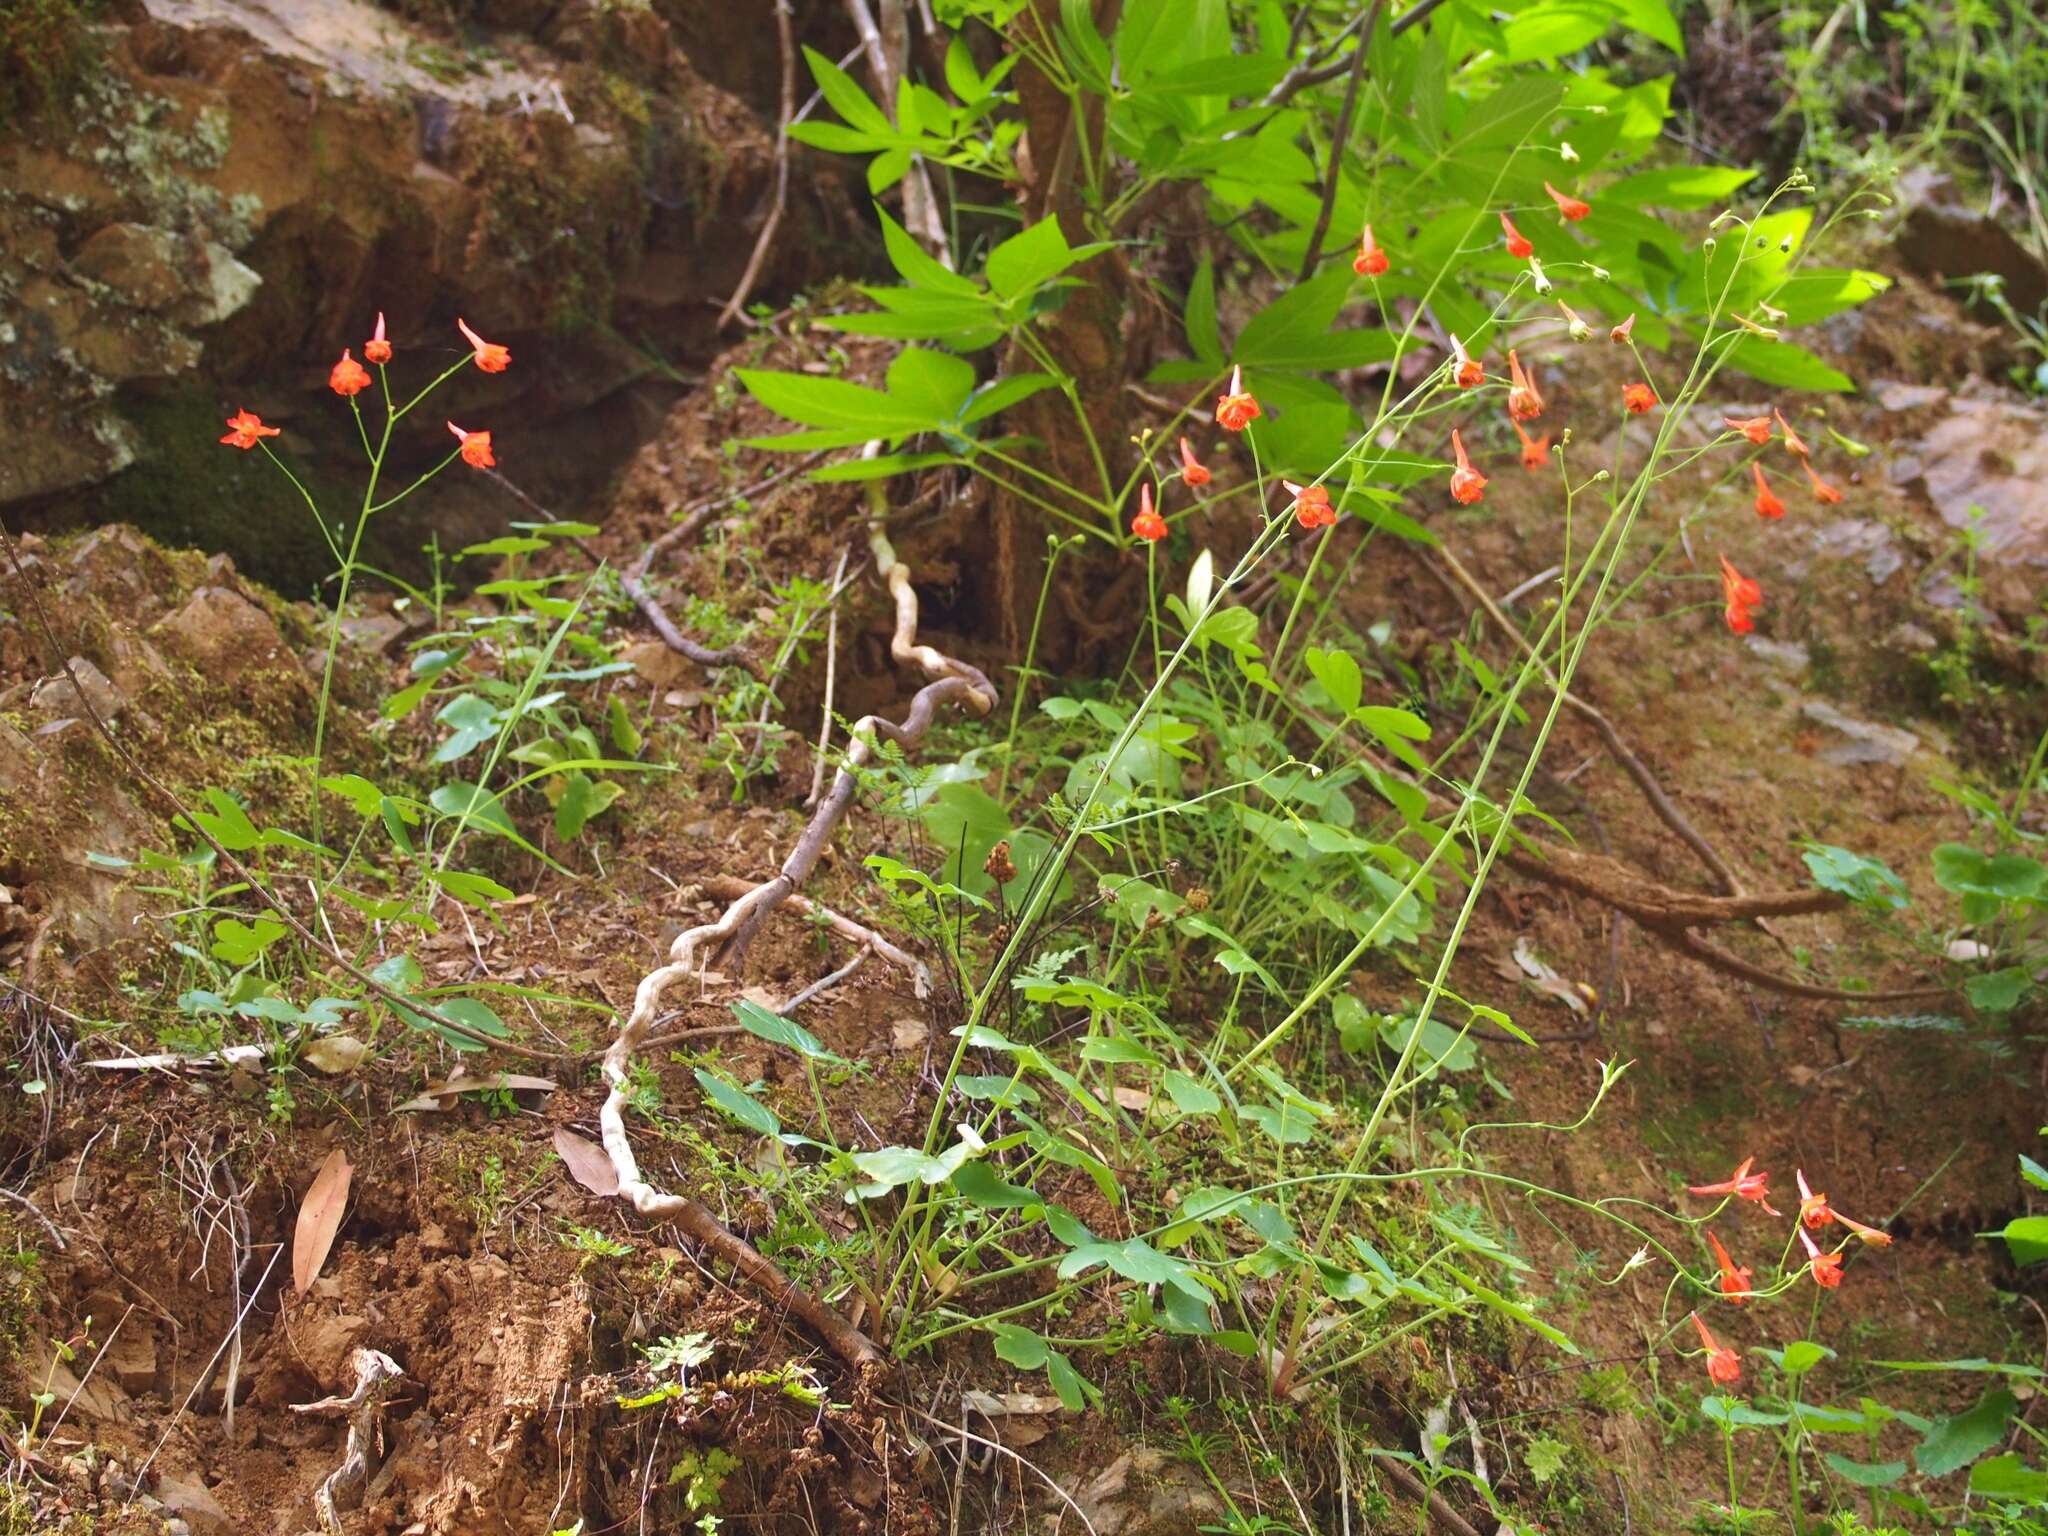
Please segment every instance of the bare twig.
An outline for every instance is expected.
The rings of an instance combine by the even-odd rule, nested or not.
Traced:
[[[1477,1529],[1448,1503],[1437,1490],[1428,1487],[1403,1464],[1390,1460],[1382,1460],[1381,1465],[1395,1484],[1408,1496],[1426,1507],[1431,1517],[1455,1536],[1479,1536]]]
[[[63,1251],[67,1245],[59,1230],[49,1218],[27,1197],[15,1191],[0,1186],[0,1196],[16,1203],[33,1215],[51,1237],[58,1250]]]
[[[1305,283],[1314,274],[1329,227],[1359,94],[1364,80],[1366,62],[1382,9],[1383,0],[1372,0],[1352,56],[1346,88],[1330,147],[1330,156],[1318,214],[1305,253],[1298,280]]]
[[[790,160],[789,129],[795,115],[796,51],[789,0],[774,0],[781,64],[781,110],[774,153],[775,179],[772,204],[738,284],[720,314],[717,325],[721,330],[738,315],[760,274],[780,224],[786,203]]]
[[[877,955],[911,974],[916,994],[921,999],[930,993],[930,974],[925,965],[877,931],[825,905],[799,893],[790,893],[781,903],[801,916],[814,917],[848,940],[872,949]],[[741,900],[755,888],[756,883],[733,876],[712,876],[704,882],[704,889],[713,895],[729,901]]]
[[[803,988],[775,1010],[779,1016],[789,1017],[802,1005],[846,980],[859,970],[873,952],[870,948],[864,947],[856,951],[852,959],[843,966]]]
[[[829,746],[836,677],[838,611],[836,600],[831,607],[828,619],[826,670],[819,740],[815,755],[811,786],[804,803],[806,810],[814,806],[823,790],[826,755]],[[836,597],[843,579],[849,551],[842,549],[833,577],[833,590]]]
[[[904,223],[945,267],[953,267],[952,253],[926,164],[920,156],[913,156],[902,182]],[[865,0],[846,0],[846,7],[872,71],[883,110],[894,120],[901,68]],[[890,25],[891,39],[900,40],[906,36],[902,15],[902,0],[878,0],[885,23]]]

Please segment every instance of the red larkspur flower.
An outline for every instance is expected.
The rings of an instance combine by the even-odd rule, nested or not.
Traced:
[[[1570,222],[1582,221],[1591,211],[1591,206],[1586,202],[1561,192],[1545,180],[1544,185],[1545,191],[1552,197],[1563,220]]]
[[[1752,1278],[1753,1272],[1749,1267],[1736,1265],[1716,1235],[1710,1230],[1706,1233],[1720,1269],[1719,1287],[1723,1295],[1733,1303],[1738,1305],[1753,1295]]]
[[[1691,1316],[1707,1355],[1706,1365],[1710,1380],[1718,1385],[1732,1385],[1741,1380],[1739,1358],[1735,1351],[1722,1346],[1695,1312]]]
[[[1260,417],[1263,413],[1257,401],[1243,387],[1240,367],[1234,366],[1228,391],[1218,399],[1215,415],[1218,424],[1228,431],[1237,432],[1243,431],[1253,419]]]
[[[330,373],[329,386],[336,393],[344,397],[351,397],[371,384],[371,375],[352,357],[350,349],[345,349],[340,360],[336,363]]]
[[[1143,482],[1140,488],[1140,508],[1132,520],[1131,531],[1135,537],[1154,543],[1166,537],[1168,528],[1164,518],[1155,509],[1150,482]]]
[[[1520,366],[1514,349],[1509,350],[1511,387],[1508,397],[1508,408],[1511,416],[1515,421],[1531,420],[1541,416],[1545,403],[1532,379]]]
[[[1371,226],[1368,222],[1363,229],[1359,253],[1353,260],[1354,271],[1361,276],[1377,276],[1383,274],[1389,269],[1390,261],[1384,250],[1377,245],[1374,239]]]
[[[487,342],[458,317],[458,328],[473,347],[475,362],[480,370],[489,373],[499,373],[507,370],[510,366],[511,356],[508,348],[502,345]]]
[[[1471,389],[1483,383],[1485,375],[1481,364],[1469,356],[1459,338],[1453,333],[1450,340],[1455,362],[1453,373],[1454,382],[1461,389]]]
[[[1820,477],[1813,469],[1809,461],[1802,461],[1808,475],[1812,492],[1816,500],[1825,505],[1839,504],[1843,499],[1842,492]]]
[[[1742,433],[1753,444],[1762,445],[1768,442],[1771,435],[1771,419],[1768,415],[1749,418],[1724,417],[1724,426],[1728,429]]]
[[[1839,1253],[1821,1250],[1802,1227],[1798,1235],[1808,1255],[1808,1266],[1816,1283],[1822,1287],[1831,1289],[1840,1285],[1842,1280],[1842,1260]]]
[[[246,451],[254,448],[262,437],[280,435],[281,429],[265,425],[258,416],[239,407],[236,415],[225,419],[225,423],[231,430],[218,441],[230,445]]]
[[[1628,384],[1623,391],[1623,406],[1630,414],[1644,414],[1651,410],[1658,402],[1654,389],[1648,383],[1639,381]]]
[[[1283,480],[1282,484],[1294,497],[1292,509],[1301,527],[1308,530],[1334,525],[1337,519],[1326,487],[1319,485],[1305,487]]]
[[[450,421],[447,426],[460,442],[460,455],[464,462],[474,468],[483,469],[495,467],[497,461],[493,455],[491,433],[487,431],[466,431]]]
[[[386,337],[386,326],[384,313],[379,311],[372,337],[364,345],[365,358],[368,362],[381,365],[387,363],[391,358],[393,349]]]
[[[1635,312],[1631,312],[1625,320],[1611,329],[1609,334],[1611,343],[1625,344],[1630,341],[1636,318]]]
[[[1518,259],[1526,259],[1533,254],[1533,245],[1518,230],[1507,212],[1502,211],[1499,216],[1503,229],[1506,247],[1510,255]]]
[[[1210,470],[1197,460],[1186,436],[1179,438],[1179,449],[1183,466],[1182,477],[1185,484],[1192,488],[1198,488],[1209,484],[1213,478]]]
[[[1540,470],[1546,467],[1549,455],[1550,438],[1548,434],[1533,440],[1518,422],[1512,422],[1512,416],[1511,421],[1522,443],[1521,462],[1527,469]]]
[[[1761,589],[1756,582],[1744,576],[1724,556],[1720,559],[1725,602],[1724,619],[1732,633],[1745,634],[1754,631],[1753,610],[1763,604]]]
[[[1768,520],[1782,519],[1786,511],[1784,503],[1770,488],[1759,463],[1753,463],[1753,471],[1757,488],[1757,494],[1754,505],[1759,516]]]
[[[1791,428],[1780,411],[1774,407],[1773,415],[1783,434],[1787,449],[1796,456],[1802,459],[1810,459],[1810,451],[1807,445]]]
[[[1487,478],[1474,469],[1463,445],[1459,431],[1454,428],[1451,435],[1456,461],[1456,467],[1450,479],[1450,490],[1454,499],[1461,504],[1474,504],[1482,499]]]
[[[1688,1186],[1688,1193],[1698,1196],[1730,1196],[1751,1201],[1773,1216],[1780,1214],[1768,1205],[1767,1173],[1751,1172],[1755,1159],[1751,1157],[1743,1159],[1728,1180],[1718,1183]],[[1734,577],[1742,582],[1751,602],[1761,603],[1761,594],[1754,583],[1738,577],[1724,557],[1723,568],[1724,591],[1732,603],[1736,594],[1728,589],[1729,578]]]

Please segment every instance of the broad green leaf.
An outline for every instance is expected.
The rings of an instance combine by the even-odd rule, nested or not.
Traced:
[[[1901,1480],[1909,1469],[1905,1461],[1895,1461],[1876,1463],[1860,1463],[1834,1453],[1826,1453],[1822,1459],[1838,1475],[1851,1484],[1866,1488],[1879,1488],[1891,1486]]]
[[[1362,697],[1363,677],[1357,662],[1346,652],[1309,647],[1303,656],[1311,672],[1339,713],[1348,716],[1358,708]]]
[[[1904,882],[1881,861],[1831,845],[1808,843],[1802,856],[1818,886],[1867,907],[1886,910],[1903,910],[1910,903]]]
[[[1855,386],[1849,377],[1805,349],[1791,343],[1752,335],[1745,335],[1726,349],[1725,355],[1728,365],[1764,383],[1805,391],[1838,393],[1851,391]]]
[[[1915,1450],[1914,1459],[1918,1470],[1927,1477],[1943,1477],[1971,1463],[2003,1439],[2009,1418],[2017,1408],[2017,1399],[2002,1387],[1986,1393],[1978,1403],[1964,1413],[1937,1420]]]
[[[1970,1492],[1986,1498],[2010,1502],[2048,1503],[2048,1473],[2027,1465],[2017,1453],[2009,1453],[1980,1462],[1973,1467],[1969,1481]]]
[[[772,1012],[752,1000],[744,999],[732,1004],[733,1011],[741,1025],[750,1033],[761,1039],[789,1048],[808,1060],[848,1066],[847,1059],[827,1049],[817,1037],[797,1023]]]
[[[1184,317],[1184,323],[1190,351],[1212,371],[1221,371],[1225,360],[1218,324],[1214,269],[1211,257],[1205,252],[1189,287]]]
[[[1577,1355],[1582,1352],[1565,1333],[1536,1315],[1528,1308],[1483,1285],[1449,1265],[1441,1266],[1469,1292],[1492,1310],[1547,1339],[1569,1355]]]
[[[2004,1227],[1995,1233],[1980,1235],[1994,1235],[2004,1238],[2015,1264],[2024,1266],[2039,1262],[2048,1256],[2048,1216],[2027,1216],[2010,1219]]]
[[[718,1108],[743,1128],[765,1136],[777,1136],[782,1132],[779,1120],[765,1105],[735,1085],[702,1069],[695,1069],[694,1075],[701,1089]]]
[[[995,415],[1056,384],[1051,376],[1039,373],[1012,374],[983,386],[974,393],[959,417],[962,424],[971,424]]]
[[[769,370],[737,369],[734,374],[762,405],[784,417],[803,426],[862,431],[869,436],[901,434],[937,426],[938,417],[883,392],[845,380]]]
[[[913,410],[933,422],[949,422],[959,415],[975,385],[973,364],[953,354],[907,346],[891,363],[886,374],[889,397],[907,411]]]
[[[1013,300],[1065,271],[1076,259],[1056,219],[1044,218],[994,247],[989,253],[985,271],[991,289],[1006,300]]]
[[[465,904],[487,909],[492,903],[513,900],[515,895],[512,890],[485,876],[471,872],[447,870],[427,872],[431,881]]]

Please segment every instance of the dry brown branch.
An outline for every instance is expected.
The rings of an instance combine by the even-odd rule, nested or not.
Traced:
[[[817,1332],[840,1357],[857,1370],[880,1366],[883,1357],[875,1344],[830,1306],[790,1282],[769,1260],[729,1232],[698,1201],[656,1189],[642,1178],[625,1125],[626,1084],[634,1053],[653,1027],[665,989],[695,972],[700,951],[713,944],[722,945],[736,968],[749,934],[777,907],[790,899],[812,870],[859,789],[858,773],[881,739],[912,745],[924,735],[939,705],[957,698],[983,716],[996,705],[996,691],[981,672],[917,641],[918,605],[909,574],[878,529],[870,538],[879,570],[884,571],[897,611],[891,654],[901,663],[918,665],[931,681],[920,689],[901,725],[871,715],[854,724],[845,760],[799,841],[776,876],[741,893],[715,921],[684,931],[672,942],[667,962],[642,978],[632,1007],[602,1062],[609,1091],[599,1114],[604,1146],[618,1173],[621,1195],[649,1220],[672,1221]]]
[[[781,66],[781,108],[774,153],[775,179],[771,207],[739,281],[716,321],[721,330],[738,315],[760,274],[782,218],[787,198],[790,152],[789,130],[795,114],[796,53],[789,0],[774,0]]]
[[[878,932],[837,911],[798,893],[790,893],[781,903],[802,916],[814,916],[848,940],[872,949],[877,955],[911,974],[916,995],[921,999],[930,993],[930,974],[925,965]],[[721,899],[733,901],[743,898],[756,888],[757,882],[731,876],[714,876],[704,881],[704,889]]]
[[[1384,1460],[1380,1465],[1390,1478],[1407,1496],[1426,1507],[1432,1518],[1455,1536],[1479,1536],[1478,1530],[1452,1507],[1437,1490],[1428,1487],[1402,1463]]]
[[[819,739],[814,758],[812,782],[804,804],[806,809],[814,807],[823,790],[826,756],[830,741],[833,705],[836,685],[838,642],[838,608],[835,600],[828,616],[826,667]],[[842,549],[832,580],[832,588],[836,598],[844,577],[849,552]]]
[[[866,0],[846,0],[846,7],[875,80],[881,108],[893,121],[902,71],[900,59],[908,34],[900,0],[878,0],[884,23],[879,28]],[[954,266],[950,246],[926,164],[921,157],[913,156],[901,183],[905,225],[946,268]]]
[[[392,1382],[405,1374],[391,1357],[375,1349],[357,1348],[350,1358],[357,1382],[348,1398],[331,1397],[309,1404],[289,1406],[298,1414],[347,1412],[349,1419],[344,1459],[317,1487],[312,1499],[324,1530],[330,1536],[345,1536],[341,1514],[361,1507],[369,1482],[369,1457],[378,1440],[378,1422],[382,1402]]]

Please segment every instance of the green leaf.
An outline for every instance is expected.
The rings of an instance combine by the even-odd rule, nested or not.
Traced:
[[[734,373],[758,402],[799,425],[872,435],[894,435],[934,428],[940,423],[935,415],[916,409],[879,390],[841,380],[795,373],[739,368]]]
[[[623,695],[614,693],[607,706],[607,727],[609,738],[615,750],[629,757],[637,756],[644,744],[644,737],[633,720]]]
[[[733,1011],[739,1022],[748,1032],[764,1040],[792,1049],[807,1060],[849,1066],[847,1059],[827,1049],[817,1037],[800,1025],[771,1011],[752,1001],[743,999],[733,1004]]]
[[[1219,331],[1213,259],[1205,252],[1190,284],[1185,308],[1184,323],[1189,346],[1195,357],[1215,371],[1221,371],[1226,361]]]
[[[700,1069],[694,1069],[694,1075],[701,1089],[714,1105],[743,1128],[763,1136],[778,1136],[781,1131],[780,1121],[768,1108],[743,1090],[722,1078]]]
[[[2017,902],[2040,898],[2048,886],[2048,868],[2036,860],[2016,854],[1985,855],[1967,846],[1953,843],[1938,846],[1931,855],[1936,880],[1943,888],[1958,894],[1979,894]]]
[[[948,451],[912,454],[885,454],[851,459],[811,471],[807,478],[819,483],[853,482],[889,478],[902,473],[956,462],[956,456]]]
[[[1795,1377],[1804,1374],[1834,1355],[1834,1351],[1812,1341],[1800,1340],[1786,1345],[1778,1359],[1779,1368],[1786,1374]]]
[[[1044,1205],[1043,1199],[1031,1188],[1005,1182],[987,1161],[976,1159],[967,1162],[952,1175],[951,1184],[958,1193],[972,1204],[990,1209],[1025,1209]]]
[[[1334,323],[1349,299],[1353,275],[1347,263],[1335,263],[1328,271],[1287,291],[1249,320],[1240,333],[1231,359],[1246,368],[1297,371],[1328,371],[1391,361],[1395,350],[1393,337],[1382,330],[1337,330]]]
[[[458,783],[442,786],[430,795],[429,802],[436,811],[450,818],[465,818],[468,827],[490,833],[516,837],[516,830],[506,809],[498,796],[473,784]]]
[[[1640,32],[1682,57],[1686,54],[1683,36],[1667,0],[1612,0],[1623,24]]]
[[[1303,656],[1311,672],[1339,713],[1348,716],[1358,708],[1362,697],[1363,677],[1357,662],[1346,652],[1309,647]]]
[[[2048,1190],[2048,1169],[2025,1154],[2019,1154],[2020,1173],[2026,1182],[2038,1189]]]
[[[1943,1477],[1975,1461],[2003,1438],[2007,1421],[2018,1406],[2013,1394],[2001,1388],[1986,1393],[1975,1406],[1963,1413],[1937,1420],[1913,1453],[1915,1462],[1923,1476]]]
[[[435,678],[431,675],[423,677],[388,696],[380,708],[380,716],[386,720],[396,720],[405,717],[422,702],[432,688]]]
[[[1802,856],[1819,887],[1843,896],[1860,905],[1879,910],[1902,910],[1910,903],[1904,882],[1882,861],[1831,845],[1808,843]]]
[[[1569,1355],[1577,1355],[1582,1352],[1565,1333],[1537,1316],[1526,1307],[1481,1284],[1449,1264],[1441,1266],[1469,1292],[1492,1310],[1547,1339]]]
[[[1554,59],[1579,51],[1601,37],[1612,24],[1613,11],[1590,0],[1542,0],[1507,21],[1501,30],[1505,44],[1504,57],[1512,64]]]
[[[509,1029],[492,1009],[473,997],[455,996],[418,1001],[468,1029],[491,1038],[502,1039],[511,1037]],[[409,1017],[409,1022],[436,1035],[457,1051],[471,1051],[485,1049],[480,1043],[444,1028],[434,1019],[421,1014]]]
[[[1712,1422],[1732,1428],[1785,1426],[1790,1419],[1786,1412],[1760,1410],[1741,1400],[1716,1395],[1703,1398],[1700,1405],[1703,1416]]]
[[[1704,166],[1683,166],[1638,172],[1606,186],[1600,194],[1603,203],[1616,203],[1630,206],[1649,205],[1678,210],[1701,208],[1727,200],[1758,175],[1755,170],[1730,167]]]
[[[252,851],[260,843],[260,835],[240,805],[222,789],[208,788],[203,796],[213,807],[212,813],[197,811],[191,813],[193,822],[232,852]]]
[[[215,922],[210,953],[230,966],[241,967],[251,964],[288,931],[286,925],[269,917],[257,917],[251,923],[228,917]]]
[[[994,247],[988,255],[985,270],[991,290],[1006,300],[1014,300],[1048,281],[1100,247],[1071,248],[1055,218],[1044,218]]]
[[[853,127],[892,139],[896,136],[895,128],[881,108],[874,103],[856,82],[833,62],[806,45],[803,52],[821,94],[837,114]]]
[[[1990,1013],[2006,1013],[2015,1008],[2032,984],[2031,974],[2025,966],[2015,966],[1970,977],[1965,984],[1965,993],[1972,1006]]]
[[[1025,1371],[1044,1368],[1051,1351],[1045,1340],[1032,1330],[1011,1324],[992,1322],[985,1325],[994,1339],[994,1351],[998,1359]]]
[[[2003,1237],[2015,1264],[2024,1266],[2039,1262],[2048,1256],[2048,1216],[2028,1216],[2011,1219],[1999,1232],[1982,1235]]]
[[[428,879],[464,904],[487,909],[492,903],[513,900],[515,895],[512,890],[485,876],[471,872],[444,870],[428,872]]]
[[[1891,1486],[1904,1477],[1909,1469],[1905,1461],[1894,1461],[1871,1464],[1857,1462],[1834,1453],[1826,1453],[1823,1459],[1834,1472],[1853,1485],[1866,1488],[1879,1488]]]
[[[1221,1107],[1221,1100],[1213,1090],[1185,1072],[1171,1069],[1164,1074],[1164,1086],[1176,1109],[1185,1114],[1207,1115],[1217,1113]]]
[[[476,556],[505,556],[531,553],[544,550],[549,547],[547,539],[507,535],[468,546],[460,550],[460,558]]]
[[[1804,391],[1841,393],[1853,390],[1854,384],[1848,376],[1805,349],[1794,344],[1753,335],[1744,335],[1729,347],[1724,355],[1729,366],[1763,383]]]
[[[2009,1453],[1977,1463],[1970,1472],[1969,1487],[1972,1493],[1991,1499],[2005,1501],[2048,1502],[2048,1473],[2028,1466],[2017,1453]]]
[[[891,363],[886,374],[889,397],[907,411],[913,410],[934,422],[951,422],[959,416],[975,386],[974,365],[955,355],[923,348],[905,347]]]
[[[978,389],[958,417],[963,425],[978,422],[1009,408],[1057,383],[1051,376],[1039,373],[1012,374]]]

